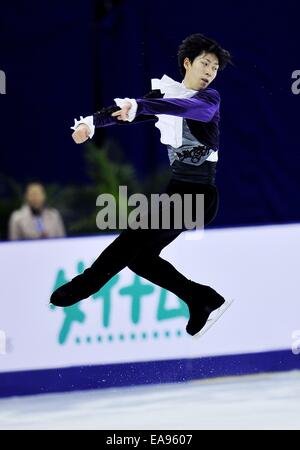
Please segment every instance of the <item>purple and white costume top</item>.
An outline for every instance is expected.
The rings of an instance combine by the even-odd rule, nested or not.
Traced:
[[[184,181],[200,182],[214,184],[216,165],[218,159],[219,141],[220,95],[215,89],[209,88],[197,91],[186,88],[184,82],[180,83],[165,75],[160,79],[152,79],[152,91],[142,98],[134,99],[114,99],[117,106],[111,106],[103,109],[90,116],[75,122],[74,129],[81,123],[86,123],[91,131],[88,137],[93,138],[95,127],[104,127],[116,124],[137,123],[154,119],[156,127],[160,130],[162,143],[167,145],[169,159],[174,178]],[[120,121],[111,116],[112,112],[119,110],[127,100],[132,104],[129,114],[128,121]]]

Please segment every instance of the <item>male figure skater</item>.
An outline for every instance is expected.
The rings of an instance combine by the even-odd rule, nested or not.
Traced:
[[[176,193],[181,195],[192,194],[194,200],[196,194],[204,194],[204,225],[210,224],[216,215],[218,207],[218,192],[215,182],[215,177],[219,146],[220,95],[216,90],[208,87],[230,60],[230,54],[216,42],[200,34],[193,34],[184,39],[178,50],[178,60],[180,71],[184,78],[181,84],[164,75],[161,80],[152,79],[152,91],[141,99],[115,99],[115,105],[103,109],[92,115],[75,122],[73,138],[76,143],[82,143],[93,136],[95,127],[103,127],[115,124],[136,123],[148,120],[156,121],[155,126],[159,128],[161,133],[161,142],[167,145],[169,159],[172,170],[172,176],[166,190],[169,195]],[[88,297],[96,292],[121,270],[127,266],[138,275],[174,293],[188,305],[190,317],[185,330],[191,335],[197,334],[205,326],[211,313],[225,305],[225,299],[209,286],[203,285],[190,280],[176,270],[174,266],[159,256],[161,251],[185,229],[176,229],[172,226],[168,229],[126,229],[102,252],[92,266],[52,293],[51,304],[62,307],[68,307]]]

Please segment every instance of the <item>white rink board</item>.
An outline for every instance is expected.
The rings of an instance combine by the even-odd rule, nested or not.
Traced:
[[[204,236],[199,233],[199,239],[187,240],[185,232],[161,252],[161,256],[168,260],[187,277],[201,283],[210,285],[227,298],[234,298],[234,303],[219,321],[199,340],[185,334],[186,310],[174,295],[138,277],[127,268],[118,274],[112,281],[112,286],[106,285],[96,298],[86,300],[75,306],[72,311],[49,307],[49,299],[58,276],[69,280],[78,273],[77,268],[88,267],[100,253],[117,236],[76,238],[32,242],[0,243],[0,259],[1,303],[0,328],[5,334],[7,342],[7,353],[0,355],[0,372],[68,367],[86,365],[193,358],[206,356],[227,355],[292,349],[292,333],[300,328],[300,306],[298,289],[300,242],[300,225],[286,225],[206,230]]]

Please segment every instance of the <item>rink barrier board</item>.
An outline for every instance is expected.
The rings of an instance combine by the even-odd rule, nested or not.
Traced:
[[[296,370],[300,370],[300,356],[294,355],[291,350],[234,355],[217,356],[193,359],[169,360],[116,364],[100,365],[39,370],[0,373],[0,397],[20,396],[96,389],[115,388],[154,384],[187,382],[188,381],[223,377]]]

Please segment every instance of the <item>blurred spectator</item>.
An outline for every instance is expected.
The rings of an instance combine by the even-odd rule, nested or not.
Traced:
[[[55,209],[46,206],[46,194],[43,186],[38,183],[31,183],[26,187],[25,198],[25,203],[22,208],[12,213],[9,222],[9,240],[37,239],[60,237],[65,236],[65,230],[63,222],[59,212]]]

